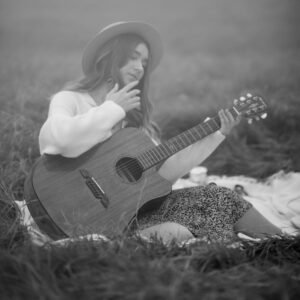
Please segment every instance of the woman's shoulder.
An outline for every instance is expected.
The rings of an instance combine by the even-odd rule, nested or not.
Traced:
[[[65,90],[61,90],[55,94],[51,97],[50,102],[49,112],[50,114],[54,112],[63,110],[66,111],[70,112],[72,114],[76,113],[78,109],[78,103],[80,100],[80,93],[79,93],[75,91]]]
[[[82,102],[88,102],[89,100],[89,98],[86,93],[82,93],[77,91],[66,90],[62,90],[58,92],[51,97],[51,106],[60,105],[58,106],[64,105],[68,105],[72,106],[73,105],[77,105],[75,106],[81,105]]]
[[[89,110],[90,108],[95,106],[93,101],[89,95],[88,93],[81,92],[77,91],[67,90],[61,90],[52,96],[50,104],[50,111],[54,111],[63,109],[73,113],[74,114],[85,112]]]
[[[62,90],[56,93],[51,97],[51,101],[67,101],[69,100],[73,101],[79,99],[80,95],[80,93],[76,91],[66,90]]]

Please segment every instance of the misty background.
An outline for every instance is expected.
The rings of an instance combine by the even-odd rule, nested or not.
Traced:
[[[0,105],[2,133],[2,145],[8,145],[0,158],[13,160],[12,153],[20,152],[27,165],[31,165],[27,151],[29,146],[31,160],[38,156],[37,137],[39,129],[46,118],[49,98],[67,82],[81,77],[81,57],[83,49],[91,38],[106,25],[117,21],[136,20],[150,23],[158,29],[164,42],[164,56],[160,65],[151,76],[150,96],[154,104],[154,119],[162,129],[163,137],[169,138],[215,114],[218,109],[230,106],[235,98],[249,91],[263,96],[268,106],[268,119],[250,126],[242,122],[207,162],[211,171],[230,174],[241,173],[261,177],[285,168],[295,170],[300,170],[300,160],[297,154],[300,150],[299,132],[300,128],[299,116],[300,48],[300,0],[151,0],[85,0],[0,0]],[[21,124],[20,129],[9,122]],[[27,166],[22,172],[27,172]]]

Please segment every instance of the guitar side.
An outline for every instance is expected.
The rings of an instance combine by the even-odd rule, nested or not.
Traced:
[[[32,176],[32,184],[38,199],[53,222],[68,236],[74,236],[92,233],[112,234],[124,229],[140,207],[150,200],[167,195],[171,192],[171,183],[159,175],[154,167],[142,173],[141,177],[130,182],[119,175],[116,169],[116,165],[121,158],[128,157],[134,158],[154,145],[150,138],[143,131],[133,128],[127,128],[117,132],[108,140],[94,147],[77,158],[67,158],[57,155],[53,156],[47,155],[42,156],[35,166]],[[82,170],[87,171],[93,178],[99,186],[108,202],[107,206],[93,195],[93,191],[86,183],[86,179],[82,174]]]

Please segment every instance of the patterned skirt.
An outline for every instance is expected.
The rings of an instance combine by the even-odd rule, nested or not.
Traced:
[[[235,192],[227,188],[218,186],[215,184],[208,184],[210,185],[185,188],[173,191],[166,198],[157,200],[145,205],[139,212],[132,229],[137,230],[142,230],[151,226],[166,222],[175,222],[187,227],[192,234],[196,237],[205,239],[209,241],[226,242],[231,242],[237,239],[232,226],[239,220],[252,205]]]

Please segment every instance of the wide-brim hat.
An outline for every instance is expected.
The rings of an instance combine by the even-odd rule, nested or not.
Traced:
[[[142,22],[133,21],[131,22],[117,22],[109,25],[104,28],[88,43],[83,52],[82,61],[82,69],[85,75],[93,74],[95,72],[96,62],[99,57],[99,53],[101,49],[108,41],[117,36],[123,34],[135,34],[141,37],[148,45],[151,55],[151,61],[148,66],[149,70],[152,71],[156,68],[160,61],[162,57],[163,53],[163,46],[160,34],[152,25]]]

